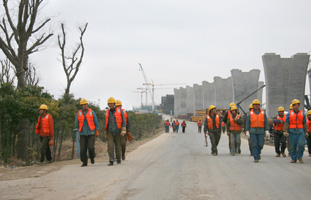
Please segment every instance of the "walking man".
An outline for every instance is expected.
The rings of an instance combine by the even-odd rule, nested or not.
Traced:
[[[44,104],[42,104],[39,108],[40,117],[39,115],[38,120],[35,130],[36,134],[40,135],[40,139],[41,145],[40,149],[41,153],[40,164],[44,164],[45,159],[45,157],[48,163],[52,162],[51,150],[50,149],[49,145],[51,146],[53,145],[54,131],[54,124],[52,116],[49,114],[47,114],[48,110],[48,106]]]
[[[240,134],[242,130],[241,124],[242,126],[243,122],[243,121],[238,113],[237,108],[236,106],[232,106],[231,109],[231,115],[228,122],[227,127],[227,132],[230,133],[231,151],[231,155],[233,156],[237,153],[241,152],[240,149]],[[237,149],[235,148],[235,144],[237,144]]]
[[[114,163],[114,155],[116,155],[117,163],[117,164],[121,164],[121,137],[123,137],[126,133],[126,123],[124,114],[121,108],[115,106],[116,102],[114,98],[110,97],[107,102],[108,104],[109,110],[108,108],[105,114],[105,138],[107,138],[108,142],[108,146],[109,162],[108,166],[112,166]]]
[[[289,114],[286,117],[286,121],[284,129],[284,134],[287,138],[289,135],[289,150],[291,158],[291,163],[296,163],[298,158],[298,162],[303,163],[304,162],[302,158],[305,147],[305,137],[308,137],[308,128],[306,122],[306,118],[304,112],[301,110],[299,110],[300,105],[300,101],[298,99],[294,99],[292,102],[293,110],[291,110]],[[297,149],[298,146],[298,151]]]
[[[203,124],[201,120],[199,120],[197,124],[198,126],[198,133],[201,133],[202,128],[202,124]]]
[[[81,168],[82,167],[86,167],[88,163],[87,152],[87,148],[89,151],[89,156],[92,164],[96,163],[94,159],[96,155],[95,152],[95,137],[99,137],[99,123],[97,117],[95,113],[92,109],[88,108],[88,101],[84,98],[83,97],[80,101],[80,106],[81,104],[82,109],[78,111],[75,120],[76,127],[78,127],[78,129],[80,137],[80,158],[82,162]]]
[[[175,130],[178,134],[179,127],[179,123],[178,119],[176,119],[175,124]]]
[[[285,151],[286,147],[286,138],[284,135],[284,126],[286,118],[286,117],[284,114],[284,108],[280,106],[278,109],[278,115],[277,115],[275,120],[273,120],[274,122],[274,139],[275,147],[276,157],[280,157],[281,153],[283,157],[286,157]],[[282,144],[281,147],[281,152],[280,149],[280,143]]]
[[[181,125],[182,127],[182,132],[185,133],[185,129],[187,125],[186,124],[185,120],[184,119]]]
[[[208,134],[210,136],[210,140],[212,145],[211,150],[212,155],[215,156],[219,153],[218,152],[217,148],[221,135],[220,119],[218,115],[217,116],[217,111],[215,106],[211,105],[208,110],[208,114],[205,119],[204,128],[205,138],[206,138]]]
[[[165,132],[168,133],[169,133],[169,131],[170,123],[168,119],[167,119],[164,124],[165,128]]]
[[[260,101],[257,99],[255,99],[252,104],[253,104],[253,110],[251,110],[249,115],[247,116],[246,121],[246,134],[250,136],[250,140],[252,148],[253,158],[254,156],[254,162],[257,163],[261,158],[261,150],[263,149],[264,143],[264,136],[266,132],[266,137],[269,137],[269,125],[265,112],[261,109],[260,108]]]
[[[172,125],[173,132],[175,132],[175,120],[173,120]]]
[[[120,100],[116,100],[116,102],[115,106],[118,108],[122,109],[123,112],[124,114],[126,125],[126,134],[123,136],[121,136],[121,150],[122,160],[125,160],[126,144],[129,137],[129,142],[132,143],[131,128],[131,124],[129,119],[128,116],[128,115],[124,108],[123,110],[122,107],[122,102]]]
[[[308,133],[308,137],[306,138],[307,142],[309,157],[311,157],[311,111],[310,109],[307,113],[307,119]]]

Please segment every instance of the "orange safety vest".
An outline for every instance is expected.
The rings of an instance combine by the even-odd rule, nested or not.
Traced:
[[[42,116],[39,116],[38,121],[36,127],[36,134],[40,134],[41,137],[47,137],[51,136],[51,133],[49,123],[49,117],[51,117],[51,115],[47,114],[42,118],[40,117]],[[40,128],[41,130],[41,126],[43,131],[41,134]]]
[[[290,111],[289,122],[289,128],[292,129],[302,129],[303,127],[303,120],[304,116],[303,115],[303,111],[299,111],[297,115],[293,110]]]
[[[117,125],[117,129],[122,129],[122,118],[121,111],[120,107],[116,107],[115,110],[114,116],[116,120]],[[109,121],[109,116],[110,110],[109,108],[106,112],[105,117],[105,130],[107,130]]]
[[[311,133],[311,119],[310,121],[307,117],[306,121],[307,119],[308,132]]]
[[[180,126],[186,126],[186,122],[182,122],[182,125]]]
[[[279,131],[283,131],[284,129],[284,124],[282,123],[276,123],[274,129],[274,130]],[[284,114],[282,118],[278,115],[277,114],[277,119],[280,120],[282,120],[284,123],[286,121],[286,117]]]
[[[208,129],[211,130],[213,129],[213,121],[211,117],[209,116],[211,115],[207,115]],[[216,122],[216,127],[219,128],[220,120],[218,115],[215,116]]]
[[[227,120],[230,119],[230,118],[232,115],[230,110],[228,110]]]
[[[253,128],[264,128],[265,126],[265,122],[264,111],[262,110],[261,109],[258,115],[253,111],[255,110],[251,110],[250,113],[250,127]]]
[[[166,122],[165,124],[166,126],[170,126],[170,122]]]
[[[127,123],[128,119],[128,115],[126,111],[124,110],[126,109],[122,109],[122,111],[123,111],[126,124],[127,125],[128,121]]]
[[[198,121],[198,126],[202,126],[202,121]]]
[[[89,127],[91,131],[95,129],[94,119],[92,109],[89,108],[86,115],[86,119]],[[85,118],[84,114],[83,114],[82,110],[79,110],[78,115],[79,128],[79,132],[83,131],[82,130]]]
[[[175,122],[172,122],[172,126],[175,126]]]
[[[234,131],[241,131],[242,130],[241,125],[237,124],[233,118],[231,114],[230,121],[230,126],[229,130]],[[239,114],[236,118],[237,120],[240,119],[240,115]]]
[[[179,122],[177,120],[175,123],[175,126],[179,126]]]

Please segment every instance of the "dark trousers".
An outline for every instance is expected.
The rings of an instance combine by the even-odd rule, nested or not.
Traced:
[[[116,156],[117,161],[121,161],[121,137],[120,133],[114,133],[108,132],[108,148],[109,160],[110,162],[114,162],[114,155],[117,155]],[[115,150],[115,154],[114,153]]]
[[[89,150],[89,154],[90,158],[95,158],[95,135],[87,135],[89,136],[80,135],[80,158],[84,165],[87,165],[88,161],[87,154],[87,149]]]
[[[209,134],[212,147],[211,148],[211,152],[214,153],[218,154],[218,152],[217,148],[221,135],[221,133],[219,132],[209,131]]]
[[[306,138],[307,142],[308,149],[308,153],[311,154],[311,133],[308,134],[310,135]]]
[[[45,158],[49,161],[51,161],[52,157],[51,158],[51,153],[49,145],[49,139],[50,141],[49,137],[41,137],[40,135],[41,149],[40,147],[41,155],[40,162],[44,162]]]
[[[126,133],[124,136],[121,136],[121,145],[122,157],[125,156],[126,149],[127,135]]]
[[[203,126],[198,126],[198,133],[201,133],[202,127]]]
[[[187,127],[183,126],[182,128],[182,132],[185,133],[185,128]]]
[[[278,154],[284,153],[286,148],[286,138],[283,133],[284,132],[276,132],[274,135],[275,153],[276,152]],[[280,143],[282,143],[281,146],[281,152],[280,149]]]

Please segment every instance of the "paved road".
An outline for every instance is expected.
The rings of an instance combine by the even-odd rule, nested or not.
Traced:
[[[276,158],[273,147],[265,146],[262,152],[262,160],[258,163],[253,163],[253,158],[249,156],[247,141],[242,139],[242,155],[229,156],[227,135],[222,134],[218,150],[219,155],[215,157],[210,154],[210,146],[205,148],[203,134],[198,134],[196,124],[188,122],[186,133],[165,133],[128,154],[127,159],[120,165],[108,167],[106,163],[100,163],[84,168],[77,165],[68,165],[57,171],[40,177],[0,182],[0,199],[131,199],[173,199],[240,199],[311,199],[311,158],[304,156],[305,164],[290,164],[290,158]]]

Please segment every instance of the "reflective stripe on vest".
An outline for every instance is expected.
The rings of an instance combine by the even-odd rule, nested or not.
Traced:
[[[211,130],[213,129],[213,122],[212,118],[208,115],[207,115],[208,129]],[[220,120],[218,115],[215,116],[216,122],[216,128],[219,128]]]
[[[88,109],[86,116],[86,119],[89,127],[91,131],[95,129],[94,119],[92,109]],[[84,124],[85,117],[82,111],[83,110],[79,110],[78,115],[79,128],[79,132],[81,132]]]
[[[282,123],[276,123],[275,128],[274,126],[274,130],[281,131],[285,130],[284,129],[284,124]],[[283,121],[285,123],[286,120],[286,116],[284,114],[282,118],[278,115],[277,114],[277,119]]]
[[[252,110],[250,112],[250,127],[253,128],[264,128],[265,126],[265,122],[264,111],[262,110],[261,109],[258,115]]]
[[[237,124],[233,118],[231,114],[230,121],[230,126],[229,130],[234,131],[241,131],[242,130],[241,125]],[[239,114],[236,118],[237,120],[240,119],[240,115]]]
[[[113,117],[116,119],[117,129],[122,129],[122,118],[121,111],[120,107],[119,107],[114,108],[116,109]],[[110,110],[109,108],[106,112],[105,117],[106,121],[105,119],[106,124],[105,126],[105,130],[107,130],[109,121],[109,116]]]
[[[311,133],[311,119],[310,121],[307,117],[307,120],[308,132]]]
[[[303,127],[303,112],[301,111],[297,112],[299,113],[297,114],[292,110],[291,112],[290,110],[289,123],[289,128],[292,129],[302,129]]]

